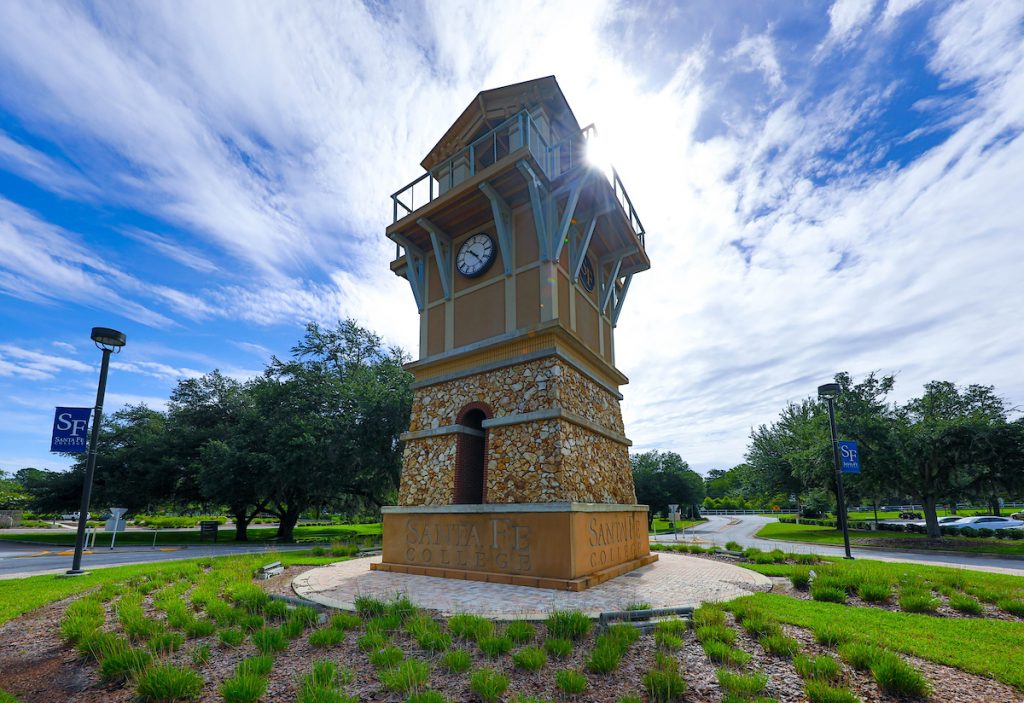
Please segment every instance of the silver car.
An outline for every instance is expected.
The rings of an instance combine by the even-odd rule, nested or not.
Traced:
[[[975,516],[965,518],[943,525],[945,527],[956,529],[970,528],[979,529],[985,528],[998,530],[1005,529],[1017,529],[1024,528],[1024,521],[1011,519],[1006,517],[988,516]]]

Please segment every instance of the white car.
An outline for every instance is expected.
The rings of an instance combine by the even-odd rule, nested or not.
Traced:
[[[964,518],[961,516],[945,516],[937,519],[938,524],[941,526],[948,526],[950,523],[957,522]],[[926,526],[927,523],[924,521],[917,521],[911,524],[919,526]]]
[[[964,518],[944,525],[942,526],[957,529],[969,528],[980,529],[985,528],[998,530],[1003,529],[1017,529],[1024,528],[1024,521],[1011,519],[1006,517],[988,516],[975,516]]]

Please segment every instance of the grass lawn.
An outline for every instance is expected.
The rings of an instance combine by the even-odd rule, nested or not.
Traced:
[[[883,609],[854,607],[832,603],[799,600],[778,594],[762,593],[732,601],[730,606],[749,600],[782,622],[815,630],[838,623],[855,640],[882,646],[970,672],[994,678],[1024,690],[1024,672],[1020,665],[1024,658],[1024,632],[1020,623],[992,619],[942,618],[929,615],[888,611]]]
[[[669,520],[662,518],[654,518],[651,533],[658,534],[668,532],[673,532],[669,526]],[[677,530],[685,529],[706,522],[706,519],[699,519],[697,520],[682,520],[675,523]]]
[[[843,545],[843,536],[841,531],[835,528],[800,524],[772,522],[765,525],[755,534],[759,538],[838,545]],[[1024,540],[1003,540],[991,538],[968,538],[943,536],[943,548],[955,551],[1013,555],[1024,555]],[[915,533],[902,533],[886,531],[870,531],[850,530],[851,544],[868,539],[884,539],[905,542],[907,550],[913,548],[915,542],[926,539],[926,535]]]
[[[295,540],[320,539],[327,541],[360,537],[369,538],[380,537],[382,533],[381,522],[357,525],[297,526],[294,531]],[[74,530],[48,531],[44,532],[9,534],[0,533],[0,540],[33,542],[61,546],[74,546],[76,534]],[[157,536],[156,545],[194,544],[199,542],[200,531],[196,528],[192,530],[172,530],[160,531]],[[127,531],[118,535],[116,545],[153,545],[154,532],[148,531]],[[248,528],[247,534],[250,542],[269,542],[273,540],[277,532],[276,528],[256,528]],[[233,542],[234,528],[221,526],[217,541]],[[105,532],[99,532],[96,539],[97,545],[104,543],[108,545],[111,535]]]
[[[850,520],[874,520],[876,515],[874,511],[851,511],[848,514]],[[972,515],[980,509],[968,511],[962,510],[956,513],[946,510],[937,510],[937,516],[940,517],[956,514],[962,516]],[[876,514],[879,520],[890,519],[899,519],[899,511],[880,511]],[[771,517],[795,517],[795,513],[784,513],[764,512],[758,514]],[[835,515],[829,515],[830,519],[835,519]],[[915,511],[923,514],[923,511]]]
[[[126,580],[135,576],[160,574],[180,569],[183,565],[212,563],[218,559],[239,558],[235,557],[220,557],[214,559],[206,558],[93,569],[88,575],[70,578],[53,575],[44,575],[15,579],[0,580],[0,624],[49,603],[108,584]],[[301,564],[318,565],[340,561],[339,557],[316,557],[307,552],[296,551],[273,555],[269,554],[255,555],[254,560],[263,564],[279,560],[285,565]]]

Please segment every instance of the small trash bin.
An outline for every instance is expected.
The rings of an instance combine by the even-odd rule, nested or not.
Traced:
[[[218,528],[220,523],[216,521],[200,521],[199,525],[200,529],[200,541],[204,541],[208,539],[212,539],[212,541],[217,541]]]

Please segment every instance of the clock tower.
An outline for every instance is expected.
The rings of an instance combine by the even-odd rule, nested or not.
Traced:
[[[619,402],[626,377],[615,367],[614,330],[633,276],[651,266],[644,245],[645,232],[616,171],[604,172],[585,158],[595,127],[581,128],[553,76],[485,91],[476,96],[422,162],[425,173],[393,195],[393,222],[385,232],[397,247],[391,270],[408,281],[419,313],[419,356],[406,367],[413,373],[415,397],[405,445],[398,506],[384,507],[384,548],[380,570],[580,591],[655,560],[648,547],[646,506],[637,505]]]

